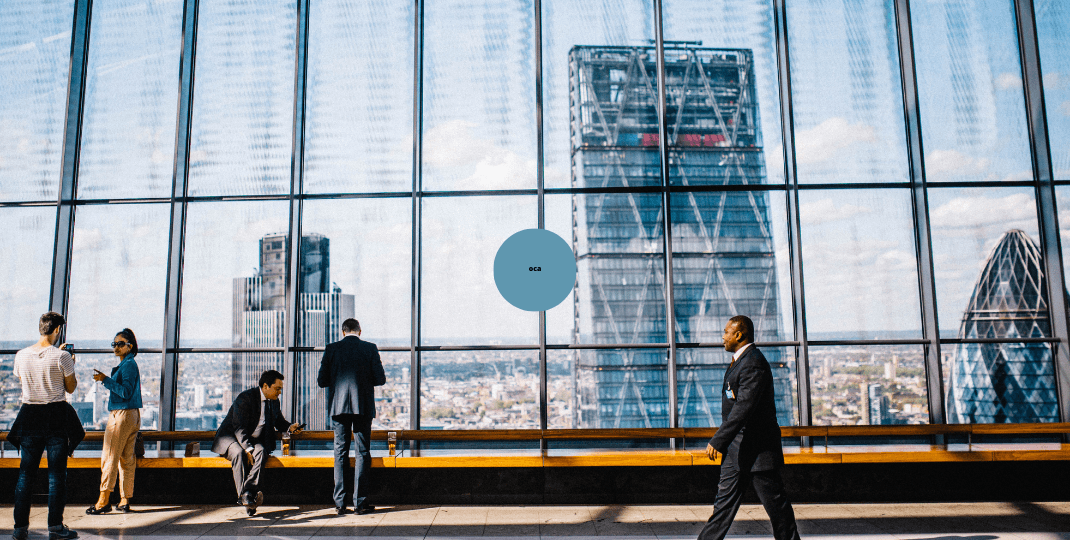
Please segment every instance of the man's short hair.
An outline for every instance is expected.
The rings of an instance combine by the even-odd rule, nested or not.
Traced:
[[[41,315],[39,322],[39,331],[41,335],[49,335],[57,328],[67,323],[65,319],[61,314],[51,311]]]
[[[350,318],[345,320],[342,324],[342,333],[355,333],[360,331],[360,324],[356,319]]]
[[[258,383],[260,387],[266,385],[270,387],[278,380],[283,380],[284,378],[283,374],[278,371],[274,370],[268,370],[263,372],[259,379],[259,383]]]
[[[730,322],[736,324],[744,339],[749,342],[754,342],[754,326],[752,321],[748,316],[741,315],[731,317]]]

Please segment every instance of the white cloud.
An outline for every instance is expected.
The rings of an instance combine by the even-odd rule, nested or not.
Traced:
[[[810,129],[797,132],[795,137],[797,161],[801,164],[810,164],[823,162],[835,157],[843,149],[862,142],[876,142],[875,127],[863,124],[851,124],[843,117],[832,117]]]
[[[928,152],[925,159],[926,173],[931,177],[945,176],[950,174],[967,175],[977,175],[986,172],[990,165],[990,160],[986,158],[973,158],[955,150],[933,150]]]
[[[996,83],[999,88],[1003,90],[1018,88],[1022,88],[1022,81],[1020,75],[1010,72],[1004,72],[999,75],[996,80]]]
[[[833,221],[845,220],[861,214],[871,213],[872,209],[850,204],[838,204],[831,198],[827,198],[816,201],[805,203],[800,205],[800,219],[802,224],[807,225],[816,225]]]
[[[1046,91],[1050,91],[1058,89],[1061,87],[1064,80],[1060,72],[1056,72],[1043,73],[1044,87]]]
[[[476,124],[463,120],[454,120],[436,126],[428,131],[424,138],[424,166],[441,170],[456,169],[452,177],[457,178],[451,186],[436,186],[436,189],[495,189],[528,188],[535,186],[536,165],[534,159],[525,159],[512,150],[498,146],[491,141],[478,137],[475,133]]]
[[[957,197],[930,211],[932,228],[960,229],[990,226],[997,226],[1002,230],[1026,227],[1033,221],[1035,227],[1036,204],[1032,197],[1024,193],[1016,193],[1004,197],[994,198],[981,196]]]

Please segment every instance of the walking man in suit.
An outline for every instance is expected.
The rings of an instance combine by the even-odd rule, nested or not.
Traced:
[[[263,503],[264,496],[260,488],[261,471],[268,455],[276,448],[276,431],[300,432],[300,424],[290,424],[283,416],[278,399],[283,389],[283,375],[275,370],[267,370],[260,376],[258,388],[252,388],[242,392],[238,395],[216,433],[212,451],[224,456],[231,461],[235,487],[239,498],[238,505],[244,505],[249,516],[254,515],[258,506]]]
[[[334,432],[334,501],[337,514],[342,516],[346,510],[345,468],[348,464],[351,433],[356,439],[357,458],[352,477],[354,511],[358,514],[368,514],[376,509],[366,501],[368,489],[366,476],[371,467],[370,442],[372,420],[375,416],[375,395],[374,387],[384,385],[386,381],[385,374],[376,345],[359,338],[361,331],[358,320],[350,318],[342,323],[343,340],[326,345],[318,377],[318,386],[327,389],[326,401]]]
[[[713,513],[698,536],[699,540],[723,540],[738,510],[747,484],[752,483],[772,523],[773,535],[776,540],[800,540],[792,507],[785,495],[779,469],[784,463],[780,430],[776,417],[773,380],[768,362],[754,344],[754,329],[752,321],[747,316],[734,316],[726,324],[723,337],[724,348],[733,354],[733,360],[725,374],[722,390],[722,422],[706,449],[707,456],[713,461],[720,452],[723,456]]]

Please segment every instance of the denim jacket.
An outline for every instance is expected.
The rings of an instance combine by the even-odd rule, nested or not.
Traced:
[[[109,401],[108,410],[142,409],[141,385],[139,369],[133,355],[127,354],[118,366],[114,367],[111,372],[111,377],[106,377],[100,382],[111,392]]]

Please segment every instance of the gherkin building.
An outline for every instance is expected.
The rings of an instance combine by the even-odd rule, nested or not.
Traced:
[[[1058,412],[1051,349],[1046,343],[961,343],[956,350],[949,379],[947,401],[950,421],[954,423],[1003,423],[1058,422]],[[1046,298],[1047,285],[1041,250],[1023,230],[1013,230],[1004,234],[986,262],[963,317],[958,337],[962,339],[992,339],[1045,338],[1051,336],[1049,305]]]

